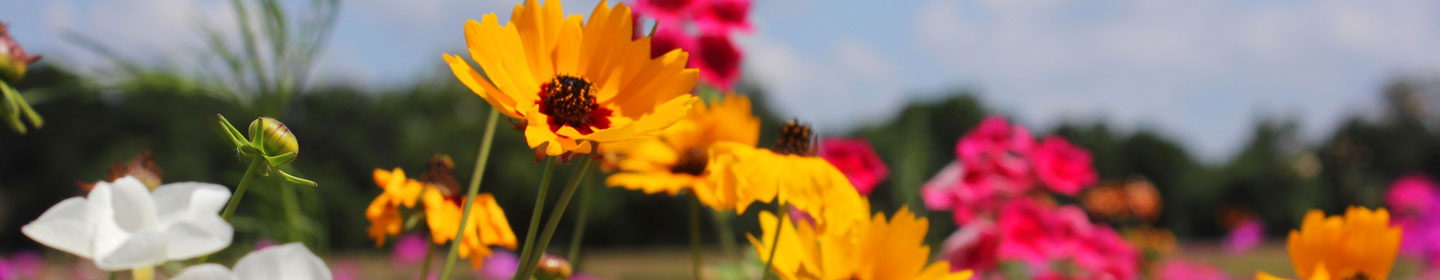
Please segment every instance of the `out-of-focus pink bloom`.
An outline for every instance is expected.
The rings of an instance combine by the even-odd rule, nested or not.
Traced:
[[[1159,279],[1172,280],[1228,280],[1229,278],[1223,272],[1211,265],[1200,263],[1196,263],[1180,260],[1171,260],[1165,262],[1162,266]]]
[[[1087,270],[1092,279],[1136,279],[1138,274],[1139,253],[1112,229],[1108,227],[1094,227],[1090,234],[1080,237],[1080,244],[1086,245],[1076,252],[1073,257],[1077,265],[1081,268]]]
[[[427,253],[429,244],[429,240],[420,234],[416,233],[403,235],[396,240],[390,257],[392,264],[407,266],[415,265],[421,263]]]
[[[740,74],[740,65],[743,54],[733,43],[730,38],[724,34],[712,32],[704,32],[692,44],[689,66],[699,68],[701,79],[711,85],[723,91],[729,91],[739,78]]]
[[[514,252],[506,250],[495,250],[490,256],[485,259],[481,269],[477,274],[479,279],[494,280],[508,279],[512,278],[519,265],[518,258]]]
[[[34,279],[39,278],[44,271],[45,265],[39,254],[33,251],[21,251],[3,260],[0,260],[0,266],[4,266],[5,272],[0,273],[0,277],[4,277],[9,276],[14,278],[5,278],[8,279]]]
[[[1037,267],[1045,266],[1050,259],[1049,252],[1057,250],[1060,239],[1055,236],[1051,236],[1048,213],[1037,203],[1030,200],[1023,199],[1013,201],[1004,207],[997,222],[1000,236],[1000,241],[997,247],[998,257],[1004,260],[1020,260]]]
[[[1393,182],[1388,192],[1386,201],[1392,211],[1398,216],[1407,216],[1407,214],[1420,214],[1426,211],[1440,199],[1436,194],[1437,183],[1423,175],[1417,174],[1412,174],[1401,178]]]
[[[688,19],[692,8],[696,6],[697,2],[704,2],[704,0],[636,0],[633,6],[635,12],[658,20],[665,24],[679,24]]]
[[[682,26],[675,24],[666,25],[662,24],[656,29],[651,37],[651,54],[652,58],[657,58],[671,51],[678,49],[689,51],[694,49],[693,44],[694,38],[685,32]],[[697,54],[690,54],[693,57]]]
[[[1258,220],[1251,218],[1243,221],[1236,225],[1226,237],[1223,242],[1226,250],[1232,254],[1241,254],[1250,251],[1261,243],[1264,238],[1264,224]]]
[[[727,33],[731,31],[751,31],[751,26],[748,17],[751,4],[751,0],[709,0],[699,5],[695,17],[695,23],[703,30],[715,32]]]
[[[807,223],[811,225],[812,227],[815,226],[815,221],[813,216],[809,213],[796,207],[788,207],[788,214],[789,218],[793,221],[799,221]]]
[[[1074,196],[1082,189],[1096,182],[1098,176],[1092,166],[1091,155],[1088,151],[1072,144],[1059,136],[1050,136],[1041,142],[1030,155],[1036,175],[1045,186],[1058,193]]]
[[[996,222],[999,239],[996,252],[1000,261],[1019,261],[1038,271],[1050,270],[1058,262],[1071,262],[1079,270],[1072,273],[1083,279],[1134,279],[1138,273],[1137,265],[1139,253],[1111,228],[1091,224],[1083,211],[1073,206],[1050,207],[1029,199],[1016,199],[1010,201],[1000,213]]]
[[[966,159],[975,158],[989,155],[1011,153],[1024,153],[1030,151],[1034,141],[1028,130],[1021,126],[1012,124],[1004,118],[999,116],[991,116],[984,119],[957,143],[957,158]]]
[[[338,262],[332,269],[332,277],[336,280],[359,280],[363,274],[360,270],[360,265],[354,260],[344,260]]]
[[[964,225],[944,241],[941,251],[942,257],[949,261],[952,271],[957,271],[967,269],[973,270],[979,276],[995,268],[998,262],[996,251],[999,241],[998,231],[994,223],[987,219],[974,219]]]
[[[934,177],[922,186],[922,197],[928,209],[936,210],[951,210],[956,224],[964,224],[975,218],[992,212],[999,208],[1003,201],[997,197],[997,186],[1006,185],[999,177],[980,171],[974,173],[958,162],[952,162],[946,166]],[[1014,189],[1001,187],[1007,190]]]
[[[889,171],[885,164],[875,152],[871,144],[863,139],[826,138],[821,141],[819,155],[845,174],[851,183],[861,195],[869,196],[877,184],[888,176]]]
[[[262,238],[258,240],[254,246],[253,251],[257,251],[260,250],[276,245],[273,241],[269,239]]]

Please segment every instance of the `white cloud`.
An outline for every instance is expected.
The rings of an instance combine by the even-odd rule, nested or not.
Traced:
[[[1243,1],[1013,1],[991,0],[972,2],[933,0],[919,8],[913,22],[914,41],[962,79],[977,81],[989,98],[1034,124],[1049,124],[1076,116],[1096,116],[1133,124],[1157,124],[1189,143],[1210,159],[1223,156],[1244,141],[1254,117],[1265,116],[1258,110],[1274,110],[1299,116],[1310,134],[1325,132],[1349,112],[1363,108],[1355,103],[1372,104],[1379,84],[1397,71],[1440,71],[1440,23],[1440,3],[1429,1],[1344,1],[1340,0],[1251,2]]]
[[[829,49],[816,51],[800,51],[781,41],[762,35],[736,37],[739,45],[746,51],[743,66],[748,70],[745,74],[758,80],[762,87],[770,93],[767,97],[779,105],[781,117],[798,119],[811,123],[823,133],[836,133],[863,121],[878,119],[903,104],[903,96],[895,94],[898,74],[897,68],[888,57],[867,42],[851,38],[838,39]]]

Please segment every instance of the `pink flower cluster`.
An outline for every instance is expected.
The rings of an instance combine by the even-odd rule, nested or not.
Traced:
[[[873,149],[872,145],[864,139],[827,138],[820,141],[819,156],[833,165],[845,175],[861,195],[869,196],[877,184],[888,176],[889,170]]]
[[[1391,223],[1403,227],[1402,246],[1402,252],[1408,255],[1422,258],[1432,265],[1440,265],[1440,206],[1434,203],[1440,200],[1440,193],[1437,193],[1437,183],[1424,175],[1412,174],[1401,178],[1393,182],[1387,194],[1386,201],[1394,216]]]
[[[1038,182],[1051,192],[1067,195],[1074,195],[1084,188],[1094,184],[1098,178],[1092,166],[1090,153],[1058,136],[1050,136],[1037,143],[1028,130],[1021,126],[1012,124],[1002,117],[994,116],[985,119],[973,130],[966,134],[959,142],[956,149],[957,160],[948,165],[922,187],[922,195],[928,208],[932,210],[952,210],[956,224],[963,224],[978,216],[988,215],[1011,199],[1026,195]]]
[[[1016,199],[1008,202],[999,213],[994,222],[986,219],[974,219],[946,240],[942,248],[942,255],[950,261],[953,269],[972,269],[982,274],[991,271],[1001,262],[1014,262],[1026,265],[1030,275],[1036,278],[1075,279],[1134,279],[1138,274],[1137,262],[1140,254],[1112,229],[1106,226],[1091,224],[1083,210],[1074,206],[1049,206],[1031,199]],[[1076,270],[1066,270],[1061,267],[1072,267]]]
[[[636,19],[643,16],[657,20],[658,27],[653,32],[651,53],[654,58],[676,49],[682,49],[690,53],[688,66],[700,69],[700,76],[703,81],[723,91],[729,91],[739,77],[742,54],[730,38],[731,33],[735,31],[750,32],[752,28],[748,18],[751,0],[638,0],[634,3]],[[648,35],[649,30],[640,30],[644,25],[636,24],[636,36]]]

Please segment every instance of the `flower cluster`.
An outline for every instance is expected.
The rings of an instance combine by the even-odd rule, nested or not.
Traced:
[[[1434,181],[1423,175],[1409,175],[1399,179],[1392,183],[1386,197],[1386,202],[1394,212],[1395,216],[1392,223],[1405,229],[1405,234],[1403,238],[1403,253],[1424,259],[1429,264],[1440,264],[1440,205],[1435,204],[1440,201],[1440,193],[1436,193],[1440,186]]]
[[[932,179],[923,186],[922,193],[928,209],[952,211],[957,224],[964,224],[977,217],[990,215],[1009,200],[1027,195],[1034,189],[1037,182],[1048,190],[1062,195],[1075,195],[1081,190],[1095,183],[1098,178],[1092,166],[1090,153],[1057,136],[1048,137],[1038,143],[1024,127],[1012,124],[1003,118],[993,116],[982,120],[980,124],[961,139],[956,148],[956,161],[946,166]]]
[[[1000,262],[1018,263],[1026,266],[1025,273],[1031,277],[1052,276],[1076,277],[1082,279],[1131,279],[1137,276],[1138,252],[1110,227],[1092,224],[1081,209],[1073,206],[1054,207],[1032,199],[1011,200],[1002,209],[994,222],[986,219],[973,220],[946,240],[942,254],[955,268],[972,269],[982,272],[992,272]],[[1073,267],[1078,269],[1071,271],[1064,271],[1061,267]]]
[[[418,180],[408,178],[402,169],[396,168],[389,171],[376,168],[373,175],[376,185],[385,190],[373,200],[365,213],[371,224],[368,232],[378,247],[383,245],[389,236],[396,236],[407,229],[405,224],[406,216],[412,216],[424,220],[434,244],[444,244],[455,239],[455,232],[461,232],[459,223],[462,219],[464,197],[460,195],[458,185],[450,174],[454,163],[446,156],[438,156],[431,160],[430,169]],[[491,194],[482,194],[475,197],[475,203],[466,219],[459,255],[470,260],[472,267],[480,268],[485,257],[491,254],[490,246],[499,246],[513,250],[517,246],[516,238],[503,212]]]
[[[729,91],[740,77],[740,64],[743,54],[730,38],[734,31],[749,32],[752,28],[748,16],[751,4],[749,0],[640,0],[635,3],[636,15],[648,17],[657,20],[652,39],[651,54],[656,57],[677,49],[684,50],[692,54],[688,63],[689,67],[700,68],[700,77],[706,83],[723,91]],[[645,34],[640,30],[636,29],[636,34]]]

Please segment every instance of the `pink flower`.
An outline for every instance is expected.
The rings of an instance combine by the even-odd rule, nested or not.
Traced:
[[[495,250],[490,256],[485,259],[481,269],[477,274],[479,279],[493,279],[495,280],[512,278],[519,265],[518,258],[514,252],[506,250]]]
[[[727,33],[733,30],[744,31],[748,32],[752,30],[748,17],[751,3],[750,0],[710,0],[700,6],[695,17],[695,23],[703,30],[723,33]]]
[[[651,39],[651,54],[652,58],[657,58],[671,51],[678,49],[689,51],[694,49],[693,44],[694,38],[685,32],[683,28],[677,24],[666,25],[662,24],[655,31]]]
[[[957,224],[964,224],[976,217],[988,214],[1003,205],[1004,199],[1019,192],[1011,186],[1015,183],[1008,181],[1005,177],[989,173],[983,168],[969,169],[956,162],[952,162],[941,170],[935,177],[922,186],[922,196],[928,208],[934,210],[948,210],[953,212],[953,218]]]
[[[1005,118],[998,116],[991,116],[984,119],[974,128],[965,135],[957,144],[957,158],[968,159],[1011,153],[1012,154],[1028,152],[1033,145],[1034,140],[1029,132],[1024,127],[1017,125],[1011,125]]]
[[[977,275],[982,275],[987,271],[994,269],[998,262],[996,251],[999,241],[999,234],[994,223],[987,219],[974,219],[964,225],[944,241],[941,252],[941,256],[949,261],[952,271],[968,269],[974,270]]]
[[[1171,260],[1164,263],[1161,270],[1159,279],[1174,280],[1225,280],[1229,279],[1222,271],[1212,266],[1201,263],[1196,263],[1180,260]]]
[[[658,20],[663,24],[673,24],[677,25],[681,24],[688,19],[690,11],[695,4],[704,0],[636,0],[633,6],[635,12]]]
[[[700,76],[702,80],[723,91],[729,91],[734,84],[739,79],[740,71],[740,64],[743,54],[733,43],[729,37],[724,34],[712,32],[704,32],[694,42],[690,57],[689,65],[700,69]]]
[[[1037,267],[1045,266],[1051,258],[1049,252],[1056,250],[1060,240],[1050,232],[1048,212],[1037,203],[1027,199],[1013,201],[1004,207],[997,222],[1000,234],[1000,241],[997,247],[998,257],[1003,260],[1016,260],[1023,261]]]
[[[1387,194],[1386,201],[1392,210],[1399,216],[1403,216],[1409,214],[1418,214],[1424,212],[1437,202],[1436,183],[1424,175],[1418,174],[1412,174],[1401,178],[1393,182]]]
[[[867,196],[872,192],[875,185],[887,177],[889,171],[885,164],[875,152],[869,142],[863,139],[827,138],[821,141],[819,155],[844,173],[860,194]]]
[[[1259,245],[1264,240],[1264,224],[1257,220],[1252,218],[1241,222],[1228,234],[1224,240],[1224,246],[1229,253],[1234,254],[1239,254],[1247,252]]]
[[[999,214],[997,222],[999,241],[996,250],[1000,261],[1020,261],[1039,271],[1053,270],[1056,262],[1069,262],[1079,269],[1074,275],[1079,275],[1081,279],[1134,279],[1138,272],[1137,263],[1140,254],[1111,228],[1092,224],[1083,211],[1073,206],[1053,208],[1029,199],[1016,199],[1010,201]]]
[[[421,263],[427,253],[429,244],[429,240],[422,235],[417,233],[403,235],[397,239],[392,250],[391,257],[391,263],[406,266],[417,265]]]
[[[1098,181],[1097,175],[1092,166],[1091,155],[1087,150],[1071,144],[1063,138],[1056,136],[1050,136],[1041,142],[1030,155],[1031,155],[1037,177],[1050,189],[1058,193],[1074,196],[1082,189]]]

